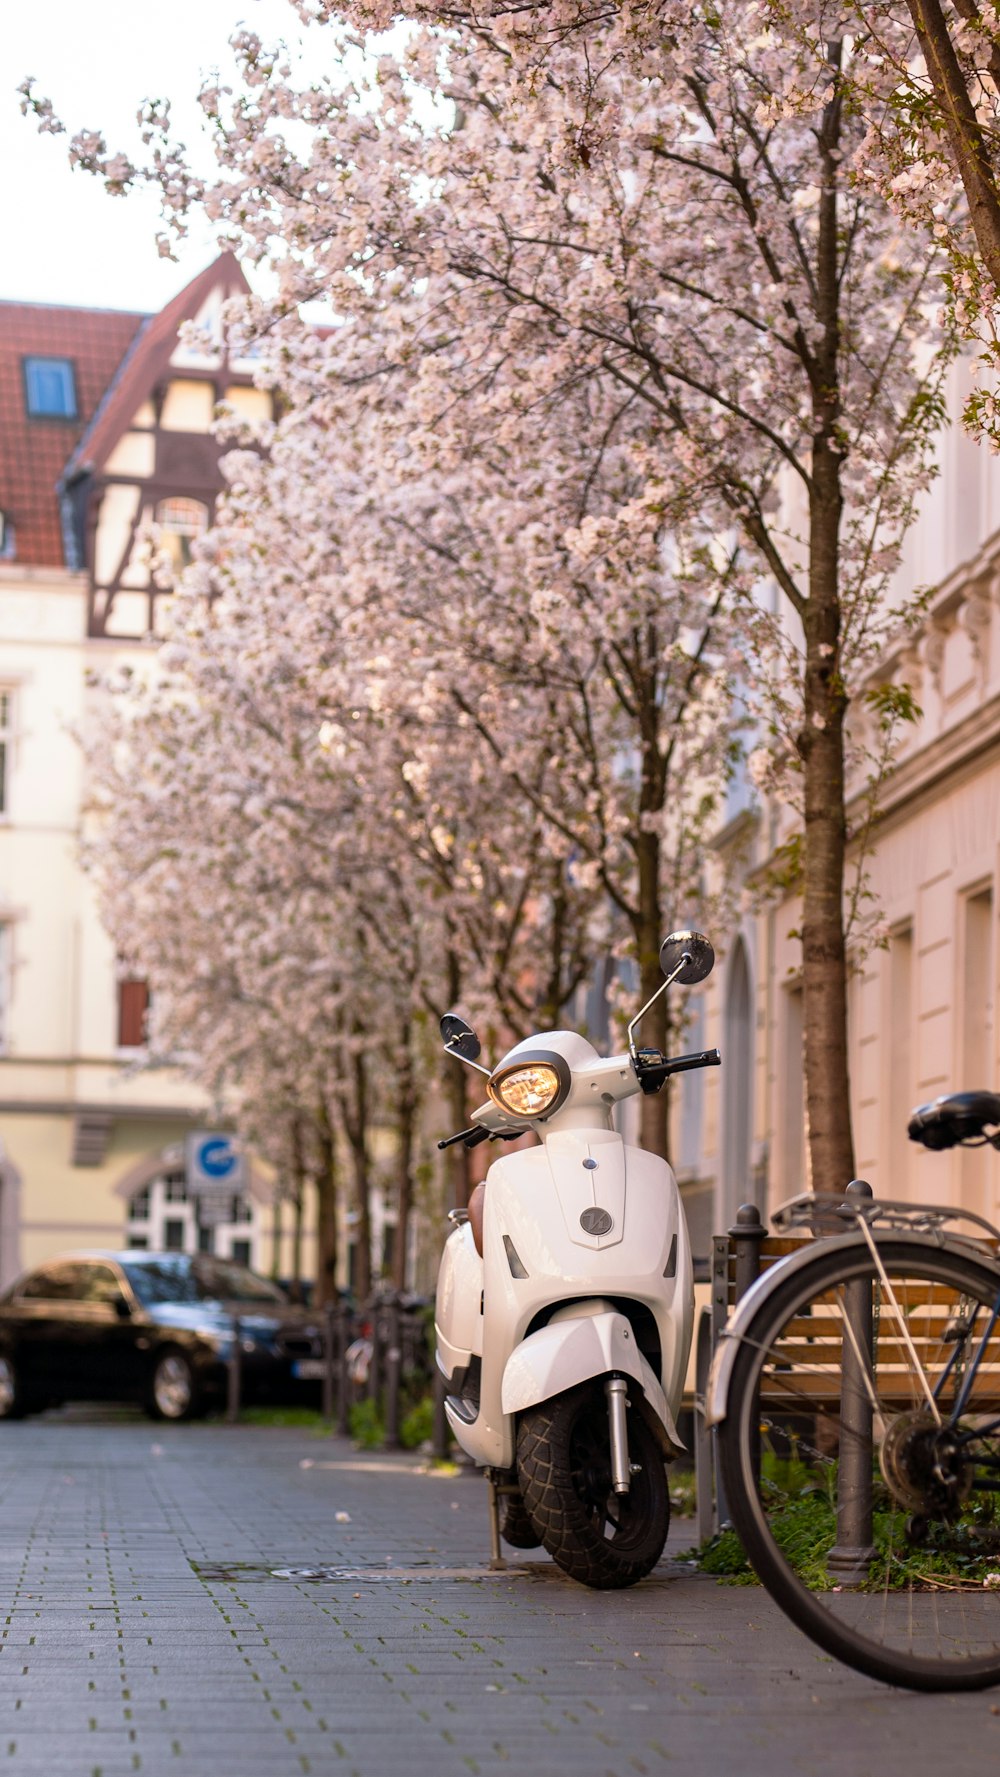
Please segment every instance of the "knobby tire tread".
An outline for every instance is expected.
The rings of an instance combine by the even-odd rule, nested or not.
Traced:
[[[669,1524],[669,1494],[662,1457],[651,1434],[637,1413],[629,1415],[629,1438],[641,1441],[644,1461],[655,1463],[662,1482],[662,1495],[657,1502],[662,1522],[662,1535],[652,1530],[649,1547],[634,1560],[614,1550],[613,1545],[598,1534],[588,1516],[586,1508],[574,1491],[570,1477],[569,1442],[574,1416],[584,1391],[574,1390],[524,1414],[519,1425],[517,1447],[517,1471],[526,1513],[541,1543],[562,1571],[578,1582],[598,1590],[624,1589],[648,1575],[661,1556]]]

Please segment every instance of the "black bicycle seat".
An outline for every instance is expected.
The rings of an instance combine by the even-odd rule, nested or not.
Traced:
[[[944,1150],[984,1134],[987,1128],[1000,1129],[1000,1095],[984,1090],[944,1095],[915,1109],[911,1114],[908,1125],[908,1138],[936,1151]]]

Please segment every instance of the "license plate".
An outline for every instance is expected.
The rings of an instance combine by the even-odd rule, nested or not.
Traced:
[[[324,1377],[326,1370],[326,1365],[324,1360],[320,1358],[294,1360],[292,1367],[293,1378],[305,1380],[320,1380]]]

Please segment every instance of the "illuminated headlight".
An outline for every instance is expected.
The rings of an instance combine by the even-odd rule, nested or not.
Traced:
[[[517,1117],[532,1118],[543,1115],[551,1108],[562,1091],[563,1082],[554,1066],[540,1062],[516,1067],[490,1081],[488,1089],[495,1102]]]

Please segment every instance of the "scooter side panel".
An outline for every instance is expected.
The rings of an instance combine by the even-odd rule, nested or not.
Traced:
[[[454,1229],[445,1244],[440,1264],[435,1309],[435,1331],[440,1367],[447,1377],[467,1368],[473,1355],[483,1355],[483,1318],[481,1307],[484,1278],[483,1261],[476,1250],[470,1225],[465,1223]]]

